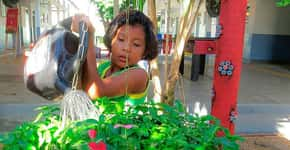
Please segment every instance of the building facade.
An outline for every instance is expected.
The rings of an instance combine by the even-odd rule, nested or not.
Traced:
[[[11,33],[7,34],[5,31],[6,19],[6,15],[7,7],[4,5],[2,0],[1,0],[0,5],[0,12],[1,10],[0,19],[0,52],[5,49],[16,49],[16,54],[20,56],[23,52],[23,49],[28,47],[30,43],[35,41],[39,36],[41,32],[55,24],[59,21],[71,15],[79,9],[72,0],[20,0],[17,5],[18,11],[18,27],[19,39],[16,35]],[[14,47],[16,42],[20,43],[18,47]],[[7,37],[7,43],[5,41]]]
[[[267,62],[275,62],[290,63],[290,14],[290,6],[286,7],[277,7],[276,0],[248,0],[248,6],[246,24],[245,38],[244,43],[243,58],[244,62],[258,61]],[[181,2],[174,1],[170,0],[170,7],[168,7],[168,0],[161,0],[157,2],[157,13],[159,21],[159,33],[164,34],[173,34],[173,38],[176,33],[176,30],[178,26],[180,16],[182,12],[185,8]],[[218,18],[212,18],[208,16],[205,6],[204,2],[201,7],[192,30],[192,37],[210,37],[208,38],[216,37],[219,33],[220,28]],[[171,21],[170,22],[167,28],[167,21]],[[167,9],[170,8],[170,11]]]
[[[243,58],[245,62],[258,61],[285,62],[290,63],[290,15],[290,6],[281,8],[276,6],[276,0],[248,0],[248,7],[244,45]],[[6,15],[6,11],[7,9],[1,0],[0,1],[0,52],[6,48],[11,49],[15,49],[15,43],[17,41],[21,47],[16,48],[18,49],[17,53],[20,54],[23,47],[28,47],[29,43],[35,41],[41,32],[67,17],[78,11],[79,7],[75,4],[73,0],[20,0],[17,6],[19,10],[19,40],[16,39],[15,35],[5,33]],[[159,34],[172,34],[174,38],[179,24],[180,17],[187,4],[181,1],[171,0],[159,0],[155,2],[157,6],[158,30]],[[212,18],[208,15],[205,7],[205,3],[203,3],[197,16],[192,32],[192,37],[216,37],[219,30],[219,25],[218,18]],[[5,42],[7,36],[7,44]],[[145,6],[144,9],[148,9]]]
[[[247,19],[245,46],[243,53],[244,60],[248,62],[253,61],[262,61],[271,62],[286,63],[290,63],[290,6],[286,7],[276,7],[276,0],[249,0],[248,7],[248,21]]]

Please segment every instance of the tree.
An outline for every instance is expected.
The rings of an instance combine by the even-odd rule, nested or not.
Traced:
[[[153,98],[155,102],[161,102],[161,95],[162,91],[161,90],[160,75],[158,65],[158,57],[152,60],[151,59],[150,65],[150,69],[151,77],[153,88]],[[156,7],[156,1],[154,0],[147,0],[148,8],[148,15],[149,17],[152,21],[154,25],[155,31],[157,34],[157,24]]]
[[[181,60],[182,55],[185,45],[185,44],[188,40],[193,28],[192,29],[195,20],[199,11],[201,4],[205,1],[203,0],[199,0],[197,6],[195,4],[195,0],[191,0],[184,11],[184,12],[180,19],[180,25],[178,26],[178,30],[174,50],[173,56],[173,60],[171,64],[170,71],[168,77],[168,81],[166,81],[165,90],[162,94],[162,101],[170,105],[173,105],[175,97],[175,88],[177,81],[178,77],[179,67]]]
[[[290,0],[281,0],[276,3],[278,7],[285,7],[289,5],[290,5]]]
[[[97,6],[99,15],[100,15],[102,23],[103,23],[105,29],[107,29],[108,24],[109,24],[114,17],[114,1],[112,0],[91,0],[91,2]],[[119,7],[120,11],[126,10],[126,9],[130,7],[131,8],[143,11],[143,5],[144,7],[145,0],[121,0],[121,3]]]

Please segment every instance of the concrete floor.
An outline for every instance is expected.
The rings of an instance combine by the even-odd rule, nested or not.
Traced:
[[[286,65],[279,65],[252,63],[250,64],[243,64],[238,100],[238,104],[239,116],[236,122],[236,133],[280,133],[290,137],[290,67]],[[28,91],[23,84],[23,61],[22,57],[17,57],[12,53],[7,52],[0,54],[0,133],[2,133],[13,129],[18,124],[24,121],[31,120],[35,117],[36,112],[32,111],[36,106],[52,103]],[[213,60],[211,57],[207,62],[206,72],[204,76],[200,76],[198,81],[194,82],[189,79],[190,65],[190,61],[186,61],[184,78],[182,78],[183,84],[176,87],[176,99],[183,93],[180,89],[184,89],[186,103],[189,111],[204,114],[209,114],[210,112],[212,77],[212,68]],[[161,62],[160,67],[160,72],[164,72],[164,66]],[[163,76],[161,73],[161,79]]]
[[[238,96],[238,109],[239,115],[236,121],[236,133],[255,134],[259,133],[268,134],[281,134],[290,140],[290,69],[290,65],[279,65],[263,63],[252,63],[248,64],[243,64],[240,84]],[[210,113],[211,96],[211,92],[213,77],[213,72],[214,56],[209,56],[206,61],[206,67],[204,76],[199,76],[199,80],[193,83],[190,78],[191,59],[185,59],[185,73],[183,77],[184,83],[185,100],[189,111],[202,114],[206,114]],[[178,99],[178,89],[176,89],[176,96]],[[162,66],[158,67],[162,69]]]

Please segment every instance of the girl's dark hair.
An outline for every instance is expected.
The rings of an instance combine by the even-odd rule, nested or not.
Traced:
[[[151,60],[155,58],[158,54],[157,44],[157,38],[155,34],[153,24],[149,18],[141,12],[139,11],[134,10],[130,10],[129,13],[129,25],[133,26],[136,25],[142,25],[145,35],[145,48],[144,55],[143,59],[147,60]],[[104,38],[104,43],[109,50],[111,51],[111,43],[113,38],[116,34],[118,29],[122,26],[126,24],[126,18],[127,12],[125,11],[118,14],[112,21],[109,25],[106,31]]]

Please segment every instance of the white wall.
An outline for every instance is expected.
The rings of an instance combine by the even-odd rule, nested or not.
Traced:
[[[277,0],[255,0],[256,2],[256,7],[255,22],[253,30],[253,33],[260,34],[265,34],[284,35],[290,35],[290,8],[289,6],[285,8],[277,7],[276,4]]]
[[[251,45],[252,37],[252,33],[253,33],[255,29],[254,30],[256,23],[255,24],[256,12],[256,0],[248,0],[248,6],[249,8],[247,14],[246,25],[244,39],[244,43],[243,56],[244,62],[248,62],[250,61]]]

